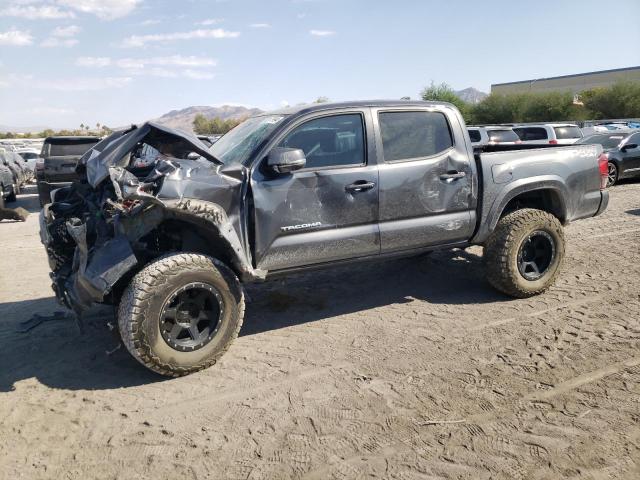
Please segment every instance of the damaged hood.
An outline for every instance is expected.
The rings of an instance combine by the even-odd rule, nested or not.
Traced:
[[[87,182],[95,188],[104,180],[110,176],[110,168],[118,167],[122,168],[127,167],[130,160],[129,154],[134,150],[139,143],[143,142],[157,149],[164,145],[170,144],[173,151],[179,156],[181,152],[187,153],[194,152],[206,159],[217,164],[223,163],[210,154],[206,145],[193,135],[183,131],[177,130],[152,122],[148,122],[138,127],[132,127],[131,129],[115,132],[100,143],[105,147],[101,150],[95,149],[90,150],[89,155],[82,159],[86,167]]]

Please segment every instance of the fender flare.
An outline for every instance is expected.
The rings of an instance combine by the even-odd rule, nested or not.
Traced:
[[[509,202],[521,194],[535,191],[546,190],[550,190],[556,193],[559,201],[558,209],[560,213],[559,217],[563,223],[566,223],[570,217],[569,212],[569,206],[566,200],[571,197],[566,183],[561,178],[554,175],[546,175],[544,176],[532,177],[519,180],[507,184],[490,205],[485,204],[487,208],[486,213],[482,215],[481,220],[482,224],[478,232],[472,240],[472,243],[483,243],[489,235],[495,228],[505,209]]]

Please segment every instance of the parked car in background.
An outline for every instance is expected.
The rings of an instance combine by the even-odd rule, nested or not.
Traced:
[[[57,136],[46,138],[43,144],[41,154],[36,165],[36,175],[39,199],[42,206],[50,202],[50,194],[52,190],[68,185],[78,178],[75,170],[77,162],[84,153],[100,141],[100,137],[88,136]]]
[[[608,171],[607,186],[609,187],[615,184],[619,179],[640,176],[640,131],[619,130],[601,134],[595,134],[581,139],[577,144],[601,144],[608,161]]]
[[[12,175],[12,190],[13,196],[7,201],[11,201],[15,200],[15,196],[20,193],[22,185],[28,181],[28,175],[23,165],[23,161],[16,159],[17,154],[11,151],[5,151],[0,153],[0,164],[9,169]]]
[[[7,166],[0,162],[0,197],[3,203],[6,199],[7,202],[12,202],[16,200],[16,187],[13,173]]]
[[[471,142],[473,147],[480,147],[486,145],[489,141],[489,140],[485,127],[472,127],[467,128]]]
[[[551,124],[523,125],[517,125],[512,128],[524,144],[550,144],[552,145],[571,144],[576,142],[583,137],[581,129],[576,124]]]
[[[18,154],[24,161],[27,167],[30,172],[32,177],[35,177],[35,166],[37,161],[40,157],[40,152],[32,148],[24,148],[22,149],[18,149]]]
[[[482,128],[484,128],[488,137],[487,145],[492,145],[501,144],[505,145],[518,144],[523,143],[518,136],[514,131],[512,127],[502,126],[487,126]]]

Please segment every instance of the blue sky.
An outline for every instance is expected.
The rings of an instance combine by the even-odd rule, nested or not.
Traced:
[[[494,83],[640,65],[640,0],[519,2],[515,1],[315,0],[0,0],[0,125],[69,127],[100,122],[113,127],[156,117],[168,111],[194,105],[239,104],[267,109],[309,101],[323,95],[333,100],[415,97],[430,82],[446,82],[456,89],[472,86],[487,92]]]

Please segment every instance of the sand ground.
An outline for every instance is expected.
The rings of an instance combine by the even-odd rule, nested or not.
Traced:
[[[38,238],[37,199],[32,190],[17,203],[35,213],[24,223],[0,222],[0,479],[59,479],[341,479],[364,478],[415,479],[455,478],[476,479],[640,478],[640,182],[614,186],[608,211],[601,217],[576,222],[567,228],[567,259],[557,285],[541,296],[517,301],[494,292],[483,278],[480,248],[436,253],[430,256],[324,271],[248,287],[250,301],[241,335],[216,367],[184,378],[167,380],[146,371],[122,349],[107,355],[118,343],[109,328],[110,310],[96,310],[81,335],[72,320],[49,321],[24,334],[20,323],[37,313],[48,315],[59,309],[50,292],[46,257]]]

